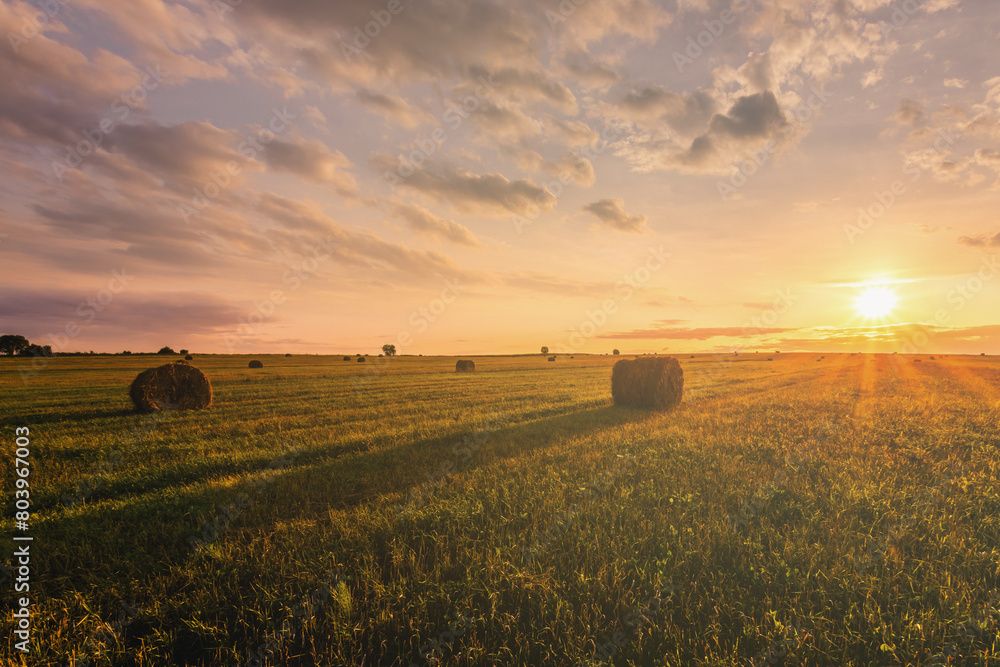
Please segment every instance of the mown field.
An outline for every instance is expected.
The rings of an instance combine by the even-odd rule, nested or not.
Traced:
[[[15,650],[10,613],[4,613],[3,659],[11,664],[52,665],[761,665],[997,665],[1000,654],[1000,358],[929,356],[745,354],[729,359],[682,355],[688,397],[679,409],[666,414],[614,407],[610,398],[611,357],[476,357],[477,373],[455,374],[455,358],[403,357],[381,366],[320,356],[258,356],[265,368],[250,371],[245,356],[194,356],[216,390],[212,409],[147,417],[132,413],[126,387],[138,372],[165,361],[163,357],[60,357],[25,385],[16,372],[20,360],[0,359],[4,481],[3,535],[14,532],[14,428],[30,427],[32,643],[28,662]],[[13,541],[3,538],[4,563],[10,563]],[[14,585],[4,573],[5,606]]]

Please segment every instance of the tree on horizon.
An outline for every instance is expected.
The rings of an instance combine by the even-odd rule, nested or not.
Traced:
[[[19,354],[30,346],[28,339],[20,335],[7,334],[0,336],[0,354],[13,356]]]

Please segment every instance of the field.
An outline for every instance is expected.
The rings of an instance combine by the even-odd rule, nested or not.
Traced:
[[[15,427],[30,428],[32,665],[672,665],[998,665],[1000,655],[1000,358],[984,357],[820,354],[743,354],[733,358],[682,355],[687,396],[680,408],[665,414],[614,407],[609,396],[612,356],[476,357],[476,373],[455,374],[455,357],[402,357],[385,364],[319,356],[260,356],[264,369],[247,369],[248,356],[194,356],[213,382],[215,402],[211,410],[144,416],[132,412],[126,388],[138,372],[163,362],[162,356],[60,356],[26,385],[15,371],[22,361],[0,358],[4,471],[4,535],[14,531]],[[9,612],[4,614],[4,659],[20,665]],[[5,564],[15,543],[4,537]]]

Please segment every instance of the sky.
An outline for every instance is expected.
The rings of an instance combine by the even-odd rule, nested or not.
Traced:
[[[154,351],[165,345],[205,353],[373,353],[392,343],[400,354],[536,353],[542,345],[560,353],[683,353],[763,350],[1000,353],[1000,60],[1000,14],[993,0],[343,0],[205,0],[201,1],[3,0],[0,17],[0,329],[62,351]]]

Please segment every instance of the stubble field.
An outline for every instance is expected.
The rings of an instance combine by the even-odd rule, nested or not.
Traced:
[[[15,428],[30,429],[31,653],[25,665],[673,665],[995,665],[1000,656],[1000,358],[819,354],[745,354],[727,359],[683,355],[686,401],[669,414],[614,407],[610,395],[611,356],[475,357],[476,373],[456,374],[451,356],[344,362],[340,356],[199,356],[191,362],[211,377],[216,399],[211,410],[144,416],[133,413],[126,389],[137,373],[175,357],[58,357],[26,385],[15,371],[23,361],[0,358],[0,420],[4,436],[4,563],[14,550]],[[21,665],[9,611],[4,619],[4,660]],[[0,575],[12,600],[16,566]],[[262,359],[264,369],[247,369],[250,358]]]

